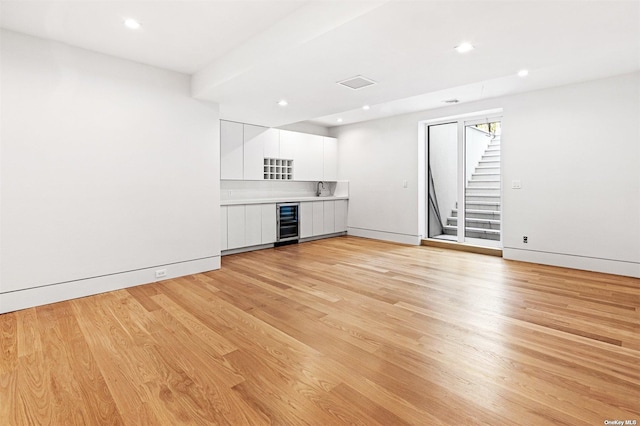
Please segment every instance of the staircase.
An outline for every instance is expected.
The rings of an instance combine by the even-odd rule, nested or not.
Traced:
[[[500,135],[494,137],[489,144],[470,179],[467,183],[465,191],[466,203],[466,221],[465,226],[467,238],[474,238],[500,241],[501,218],[500,177]],[[458,209],[454,208],[450,217],[448,217],[446,223],[443,227],[443,234],[457,236]]]

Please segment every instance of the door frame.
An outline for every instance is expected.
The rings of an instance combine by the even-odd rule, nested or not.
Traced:
[[[466,184],[465,180],[466,176],[465,169],[466,155],[465,130],[466,126],[497,121],[503,122],[503,112],[502,108],[479,111],[434,119],[418,121],[418,166],[419,198],[418,202],[419,214],[419,232],[422,240],[440,240],[429,238],[428,233],[429,208],[428,203],[428,196],[429,186],[427,181],[429,162],[429,126],[457,123],[458,172],[456,185],[459,198],[458,205],[457,244],[465,244],[466,202],[465,194]],[[501,224],[503,217],[503,212],[501,208]],[[501,227],[501,241],[503,232]]]

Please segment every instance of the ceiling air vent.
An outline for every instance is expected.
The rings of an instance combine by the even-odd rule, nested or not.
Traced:
[[[354,90],[357,90],[369,86],[376,84],[376,82],[372,80],[359,75],[336,83]]]

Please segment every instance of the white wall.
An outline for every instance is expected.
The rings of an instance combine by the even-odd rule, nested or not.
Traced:
[[[0,312],[155,280],[154,270],[162,266],[170,277],[219,267],[219,114],[217,105],[191,99],[188,76],[155,68],[11,32],[1,31],[1,91],[0,286]],[[95,277],[109,276],[109,282]]]
[[[503,107],[501,159],[503,170],[503,238],[505,258],[517,259],[640,277],[640,132],[640,72],[599,80],[394,117],[340,127],[332,130],[339,139],[339,178],[350,180],[349,228],[385,231],[377,236],[381,238],[387,233],[418,236],[419,230],[418,196],[414,190],[418,183],[418,121]],[[509,182],[521,179],[522,189],[513,191]],[[402,189],[401,179],[409,179],[409,190]],[[522,235],[529,236],[529,244],[522,244]]]
[[[366,236],[394,241],[419,244],[418,221],[418,195],[417,176],[418,172],[417,151],[417,121],[413,115],[405,115],[350,125],[338,128],[336,134],[338,138],[338,179],[349,181],[349,199],[348,232],[353,235]],[[402,185],[406,179],[407,189]]]

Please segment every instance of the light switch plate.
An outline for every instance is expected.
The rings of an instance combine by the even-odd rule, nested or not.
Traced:
[[[512,189],[521,189],[521,181],[519,180],[513,180],[512,183]]]

